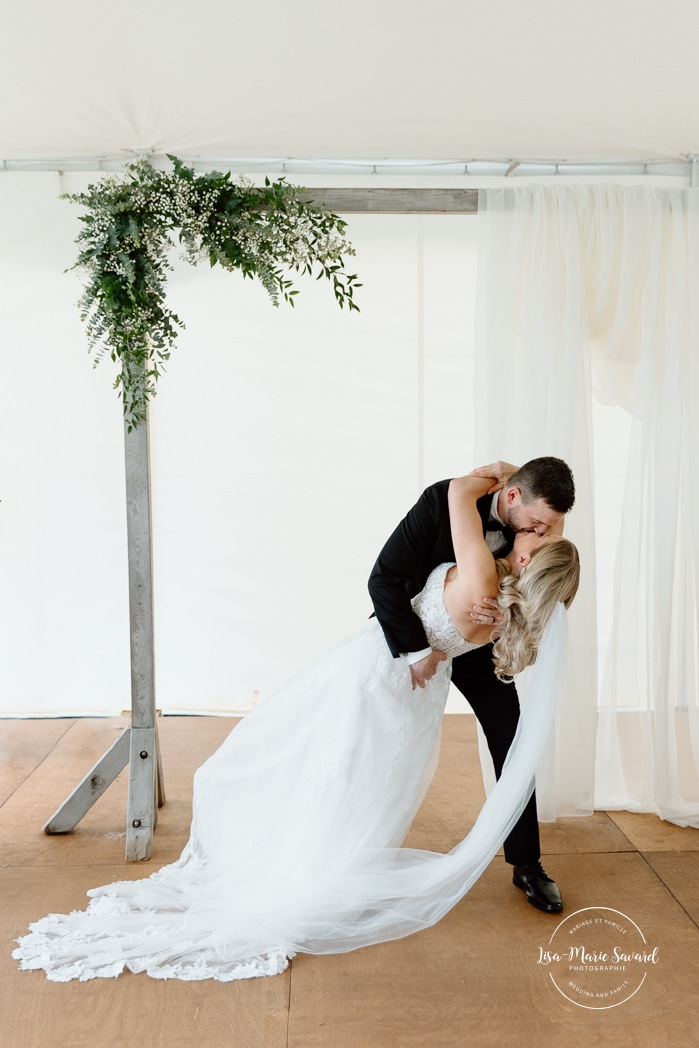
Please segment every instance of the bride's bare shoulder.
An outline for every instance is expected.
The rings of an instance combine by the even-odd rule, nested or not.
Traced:
[[[453,623],[464,640],[474,643],[488,643],[492,627],[474,622],[469,618],[475,604],[480,604],[485,596],[497,597],[497,573],[494,569],[494,577],[486,573],[474,582],[460,577],[458,568],[455,564],[449,571],[445,580],[444,597],[445,607]]]

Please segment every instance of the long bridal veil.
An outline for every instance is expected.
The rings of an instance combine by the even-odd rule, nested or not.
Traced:
[[[535,769],[544,755],[554,727],[556,704],[563,678],[566,644],[565,606],[559,602],[546,627],[536,662],[530,669],[528,699],[522,706],[517,731],[501,774],[468,835],[447,854],[407,848],[383,849],[375,861],[339,880],[332,895],[325,900],[328,918],[313,936],[296,946],[296,950],[315,953],[338,953],[405,936],[434,925],[468,892],[492,859],[521,814],[534,788]]]

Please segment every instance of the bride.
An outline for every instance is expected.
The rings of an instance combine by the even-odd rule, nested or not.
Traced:
[[[533,790],[535,769],[548,742],[563,657],[564,615],[578,588],[579,564],[576,547],[563,538],[519,531],[509,557],[496,563],[485,541],[476,503],[494,481],[471,475],[450,482],[449,507],[456,562],[439,564],[412,603],[433,649],[446,655],[424,688],[414,690],[404,662],[391,656],[376,617],[310,665],[238,723],[223,744],[195,773],[190,837],[179,859],[143,880],[121,881],[91,889],[87,910],[46,916],[32,925],[13,953],[24,969],[43,969],[54,982],[118,976],[125,968],[159,978],[232,980],[281,973],[295,953],[339,953],[406,935],[434,924],[471,888],[517,820]],[[493,640],[496,674],[510,676],[532,664],[529,694],[503,771],[468,836],[447,854],[400,847],[434,774],[453,657]],[[505,617],[496,628],[472,622],[468,613],[484,593],[496,593]]]

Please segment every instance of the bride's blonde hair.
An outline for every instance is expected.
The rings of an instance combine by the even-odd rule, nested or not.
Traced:
[[[498,603],[504,614],[503,621],[493,634],[496,639],[493,650],[496,677],[500,679],[510,678],[535,662],[545,626],[559,600],[569,607],[578,589],[580,570],[578,551],[574,544],[564,538],[540,547],[532,552],[530,563],[516,576],[511,573],[507,560],[496,560],[499,579]]]

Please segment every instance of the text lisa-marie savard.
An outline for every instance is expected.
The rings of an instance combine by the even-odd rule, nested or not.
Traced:
[[[621,970],[625,969],[625,963],[635,962],[645,964],[649,963],[656,964],[658,959],[658,949],[657,945],[652,951],[626,951],[617,946],[612,947],[611,952],[590,950],[583,946],[572,946],[562,953],[546,950],[539,946],[539,956],[536,964],[550,964],[565,961],[571,963],[576,962],[585,966],[594,965],[624,966]]]

